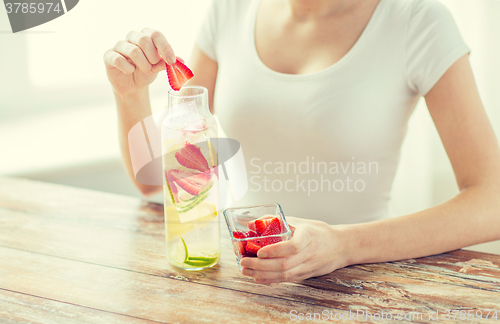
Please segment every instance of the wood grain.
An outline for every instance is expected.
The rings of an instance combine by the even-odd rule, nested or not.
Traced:
[[[158,322],[131,317],[120,314],[107,312],[91,308],[79,306],[65,302],[60,302],[45,298],[38,297],[26,294],[0,289],[0,322],[3,324],[26,323],[58,323],[73,324],[90,323],[95,324],[100,323],[119,324],[123,323],[132,324],[153,324]]]
[[[427,312],[459,309],[497,309],[500,313],[500,256],[461,250],[430,257],[387,263],[358,265],[338,270],[328,275],[297,283],[275,284],[270,287],[256,284],[239,273],[225,225],[221,224],[223,254],[217,267],[201,272],[187,272],[172,267],[166,262],[162,206],[143,202],[134,198],[18,179],[0,178],[0,248],[0,260],[12,260],[7,267],[0,267],[0,288],[75,305],[107,314],[122,314],[126,321],[145,320],[175,322],[216,321],[217,316],[225,316],[226,322],[285,322],[290,319],[290,311],[294,309],[308,312],[332,311],[337,313],[363,311],[396,314],[404,312]],[[247,318],[253,312],[257,314],[251,321]]]
[[[123,314],[129,317],[151,320],[164,323],[202,322],[207,321],[216,322],[223,319],[222,323],[261,323],[265,321],[279,323],[288,322],[290,309],[323,311],[320,307],[301,304],[267,296],[240,292],[205,285],[195,284],[179,280],[170,280],[160,277],[98,265],[75,261],[7,248],[0,247],[0,260],[11,260],[3,266],[0,278],[0,288],[23,292],[23,293],[94,309],[98,309],[111,313]]]

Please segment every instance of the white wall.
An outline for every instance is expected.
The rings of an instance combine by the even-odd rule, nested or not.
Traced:
[[[395,181],[393,192],[393,203],[395,211],[399,216],[427,208],[443,202],[457,194],[458,190],[450,163],[426,107],[425,102],[421,101],[410,121],[409,130],[402,149],[402,160]],[[455,18],[465,40],[471,49],[470,60],[482,100],[498,137],[500,133],[500,74],[500,23],[500,1],[494,0],[480,0],[476,1],[462,0],[441,0],[451,11]],[[485,252],[500,254],[500,241],[470,247],[472,249]]]

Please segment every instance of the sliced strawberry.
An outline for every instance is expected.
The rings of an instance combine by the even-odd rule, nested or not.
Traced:
[[[258,250],[262,247],[258,242],[254,241],[248,241],[246,245],[246,251],[249,253],[251,253],[256,255]]]
[[[258,237],[259,235],[254,231],[249,231],[245,233],[246,237]]]
[[[268,224],[266,228],[262,234],[263,237],[272,235],[281,234],[281,226],[280,222],[278,218],[273,218],[271,222]],[[263,238],[262,240],[262,244],[263,246],[280,242],[282,241],[282,237],[271,237],[267,238]]]
[[[256,257],[256,255],[257,254],[246,252],[242,254],[242,257]]]
[[[255,228],[256,232],[260,235],[264,234],[263,233],[269,225],[270,224],[275,220],[277,220],[279,224],[279,219],[276,217],[273,218],[269,218],[259,219],[255,220]]]
[[[169,83],[173,90],[179,91],[184,84],[194,76],[193,72],[182,62],[177,58],[176,62],[172,65],[166,64],[166,70],[168,77]]]
[[[174,180],[170,174],[170,172],[165,172],[166,179],[171,192],[175,202],[179,202],[178,194],[178,190],[174,182]]]
[[[281,224],[279,219],[277,218],[272,218],[268,223],[265,229],[262,233],[262,236],[266,236],[271,235],[281,234]]]
[[[194,196],[198,195],[203,189],[207,187],[209,180],[210,182],[210,177],[208,173],[197,173],[177,170],[173,169],[168,172],[168,176],[172,178],[180,187],[190,194]]]
[[[261,241],[261,245],[264,246],[280,242],[282,241],[282,238],[280,237],[269,237],[267,238],[263,238]]]
[[[196,146],[186,142],[185,146],[175,153],[175,157],[179,163],[183,166],[187,168],[194,169],[203,172],[209,170],[208,162],[202,153],[200,148]]]
[[[242,239],[246,238],[246,234],[240,231],[233,231],[233,236],[236,238]]]
[[[246,252],[246,241],[237,241],[238,250],[240,255],[244,255]],[[246,237],[245,233],[238,231],[233,231],[233,236],[236,238],[246,238]]]

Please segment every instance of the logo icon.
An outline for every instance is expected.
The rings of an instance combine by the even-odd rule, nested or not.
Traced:
[[[137,182],[147,185],[166,185],[166,174],[163,169],[162,158],[169,160],[179,159],[178,155],[183,149],[179,149],[166,153],[162,152],[162,142],[159,128],[168,110],[163,110],[144,119],[132,127],[128,134],[129,151],[133,172]],[[229,207],[244,196],[248,189],[247,175],[243,153],[240,143],[236,139],[226,138],[209,138],[205,141],[196,143],[197,150],[217,152],[216,162],[211,171],[216,172],[218,179],[219,203],[219,210]],[[196,165],[195,158],[191,169],[195,168],[199,173],[189,174],[175,174],[177,183],[183,183],[188,192],[192,189],[193,196],[200,194],[194,184],[199,185],[203,174],[199,172],[205,171],[202,165]]]
[[[74,8],[77,4],[79,0],[4,0],[5,6],[13,33],[25,30],[45,23],[63,15]]]

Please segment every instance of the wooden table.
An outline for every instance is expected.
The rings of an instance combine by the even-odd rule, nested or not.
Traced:
[[[271,287],[259,285],[239,273],[224,223],[222,241],[223,253],[220,263],[212,269],[200,272],[187,272],[170,267],[165,258],[163,207],[134,198],[20,179],[0,178],[0,323],[267,323],[298,322],[299,316],[319,314],[332,320],[344,318],[344,322],[386,322],[375,319],[398,317],[414,322],[436,322],[436,311],[441,323],[447,315],[446,311],[463,310],[481,311],[484,317],[491,310],[487,323],[500,323],[491,317],[496,310],[500,318],[500,256],[460,250],[430,257],[396,262],[351,266],[324,276],[297,283],[275,284]],[[460,320],[460,312],[453,321],[455,312],[451,312],[451,322],[475,322],[479,320]],[[325,322],[316,315],[316,322]]]

